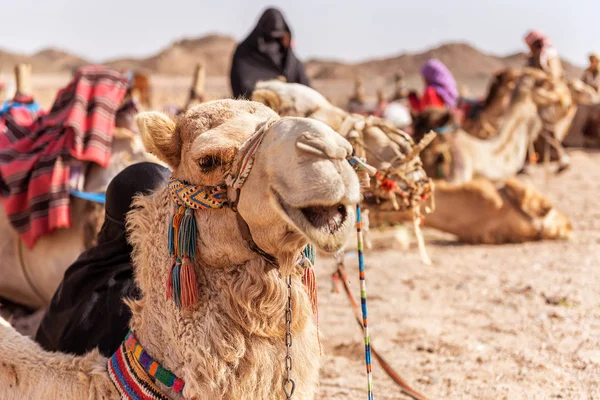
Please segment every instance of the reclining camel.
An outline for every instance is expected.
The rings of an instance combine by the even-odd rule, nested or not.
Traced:
[[[104,213],[104,205],[77,198],[71,197],[71,214],[72,226],[68,229],[60,229],[49,235],[41,237],[32,249],[27,248],[11,224],[4,210],[0,204],[0,230],[6,233],[0,238],[0,276],[0,297],[35,308],[47,306],[63,277],[64,272],[83,251],[93,245],[97,233],[101,226]],[[129,110],[117,114],[117,124],[112,145],[110,164],[106,169],[95,164],[91,165],[85,176],[85,184],[83,190],[91,193],[104,192],[112,178],[127,166],[137,162],[145,161],[158,162],[156,158],[146,152],[139,136],[134,132],[135,128],[127,124],[134,119]]]
[[[530,185],[525,185],[514,179],[505,182],[499,188],[486,179],[476,179],[464,184],[456,185],[442,181],[436,181],[434,193],[436,204],[435,210],[426,216],[424,222],[425,226],[437,229],[455,235],[461,242],[475,244],[494,244],[515,243],[551,239],[568,239],[572,232],[572,224],[564,214],[554,208],[550,202]],[[372,226],[385,226],[410,221],[411,214],[386,211],[370,212],[369,219]]]
[[[434,190],[435,210],[424,218],[424,225],[454,234],[467,243],[477,243],[498,244],[543,239],[563,239],[570,235],[571,225],[567,217],[555,209],[551,205],[540,193],[513,180],[503,184],[507,189],[497,189],[495,185],[483,178],[470,183],[456,184],[436,182]],[[302,115],[321,120],[340,132],[341,122],[348,117],[348,113],[331,105],[324,97],[314,90],[302,85],[269,81],[258,83],[252,98],[266,104],[283,115]],[[366,205],[370,210],[369,219],[374,228],[385,221],[393,222],[406,221],[413,217],[410,213],[397,212],[390,202],[383,202],[378,199]],[[369,142],[371,149],[382,149],[390,145],[390,137],[380,137],[377,142],[370,137],[373,131],[366,130],[364,140]],[[390,159],[390,153],[380,152],[367,154],[369,163],[380,166]],[[428,176],[435,176],[426,163],[425,168]],[[420,156],[426,162],[428,148]],[[544,221],[542,230],[539,229],[541,219]],[[464,219],[470,222],[459,223]]]
[[[186,284],[197,288],[197,301],[181,309],[165,293],[165,285],[171,269],[168,241],[169,228],[176,194],[165,187],[148,196],[138,197],[128,219],[129,237],[134,249],[135,280],[141,291],[141,300],[128,302],[132,310],[131,330],[139,343],[155,362],[179,377],[166,386],[163,379],[150,379],[157,366],[145,369],[129,349],[111,358],[110,377],[107,368],[108,360],[94,351],[82,357],[42,351],[38,345],[6,326],[0,326],[0,398],[9,400],[38,398],[69,400],[126,398],[122,391],[130,389],[159,393],[147,398],[198,399],[286,399],[282,384],[286,375],[286,348],[291,356],[291,378],[295,381],[294,399],[312,399],[318,387],[319,345],[309,297],[301,282],[302,267],[296,262],[308,240],[325,251],[335,251],[342,246],[353,229],[356,204],[359,200],[359,180],[347,160],[353,151],[351,145],[325,124],[309,119],[281,118],[262,104],[244,101],[218,100],[199,105],[187,111],[176,123],[161,113],[141,113],[138,122],[147,149],[169,165],[178,183],[225,191],[229,207],[195,210],[198,253],[192,267],[196,278]],[[286,304],[290,303],[292,346],[286,347]],[[117,386],[120,378],[127,379],[130,386]],[[128,365],[119,361],[124,352]]]

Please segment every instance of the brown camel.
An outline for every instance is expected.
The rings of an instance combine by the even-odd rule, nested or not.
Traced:
[[[359,182],[347,159],[353,153],[350,144],[322,122],[299,118],[279,118],[273,111],[258,103],[220,99],[191,108],[175,123],[162,113],[143,113],[137,119],[147,149],[169,164],[176,179],[195,185],[221,187],[228,182],[227,203],[236,202],[237,207],[196,211],[198,257],[193,265],[199,300],[182,310],[165,296],[165,283],[171,267],[168,243],[168,227],[174,204],[168,187],[138,198],[128,220],[129,238],[134,248],[133,259],[136,282],[141,291],[141,300],[128,301],[132,312],[131,331],[153,359],[186,382],[181,394],[157,381],[150,386],[173,399],[285,399],[282,383],[286,374],[286,349],[292,358],[291,376],[295,382],[294,399],[312,399],[318,387],[319,345],[309,297],[301,282],[302,267],[296,261],[308,241],[326,251],[337,251],[353,230],[354,206],[359,199]],[[42,351],[38,345],[16,333],[10,326],[0,325],[0,399],[44,398],[49,399],[117,399],[121,397],[109,377],[106,359],[94,351],[82,357]],[[252,168],[239,192],[231,186],[236,176],[232,166],[239,165],[238,150],[250,136],[257,146]],[[291,347],[286,347],[285,306],[291,305]],[[260,251],[248,245],[248,234]],[[240,224],[240,218],[247,223],[247,234]],[[267,257],[276,259],[275,269]]]
[[[0,280],[0,296],[15,302],[35,308],[46,306],[50,301],[63,276],[65,270],[84,250],[92,246],[103,221],[104,206],[77,198],[71,198],[71,218],[73,222],[71,228],[58,230],[51,234],[40,238],[33,249],[28,249],[14,230],[4,211],[0,205],[0,229],[7,233],[0,238],[0,256],[3,261],[0,265],[0,273],[4,278]],[[104,192],[109,183],[122,169],[134,163],[144,161],[159,162],[156,158],[145,151],[139,135],[132,131],[137,129],[128,124],[134,122],[130,107],[117,113],[115,133],[112,145],[112,156],[110,164],[107,168],[92,164],[86,174],[84,191],[93,193]]]
[[[568,239],[572,232],[572,225],[568,217],[553,207],[549,200],[529,185],[525,185],[514,179],[508,180],[499,188],[486,179],[477,179],[464,184],[458,185],[436,180],[434,194],[436,205],[435,211],[425,216],[424,225],[455,235],[461,242],[475,244],[495,244],[514,243],[550,239]],[[372,227],[391,225],[412,220],[412,216],[406,213],[390,212],[371,212],[369,217]]]
[[[498,244],[540,239],[560,239],[567,238],[571,231],[571,225],[567,217],[552,207],[550,203],[531,187],[525,187],[513,180],[501,184],[506,189],[498,189],[489,180],[479,179],[473,183],[451,184],[440,181],[435,183],[434,196],[436,206],[434,211],[425,217],[425,225],[455,234],[462,240],[468,243],[481,243]],[[253,98],[266,104],[282,114],[310,116],[326,123],[339,132],[343,131],[341,121],[346,120],[348,114],[328,103],[326,99],[313,89],[297,84],[282,84],[275,81],[258,82]],[[412,213],[398,213],[390,202],[383,201],[379,198],[366,196],[371,226],[375,227],[386,221],[406,221],[412,219]],[[371,137],[374,130],[365,130],[363,139],[369,142],[369,148],[376,151],[367,154],[367,161],[380,168],[395,156],[388,149],[393,147],[393,142],[389,136],[382,135]],[[433,154],[428,146],[421,154],[428,176],[435,176],[435,170],[428,158]],[[444,126],[452,123],[452,114],[440,112],[431,115],[436,117],[434,126]],[[431,144],[435,147],[446,135],[442,135]],[[458,224],[463,217],[472,223]],[[544,221],[543,230],[540,232],[540,220]]]
[[[473,119],[467,119],[463,122],[462,129],[474,136],[485,139],[496,136],[503,117],[507,114],[513,92],[525,76],[535,81],[531,89],[532,93],[532,99],[536,105],[538,114],[542,123],[539,136],[533,135],[535,152],[543,156],[546,142],[550,145],[552,153],[551,160],[559,160],[564,168],[568,163],[568,158],[562,148],[561,143],[570,132],[579,132],[588,115],[586,111],[592,106],[600,101],[600,95],[577,79],[556,80],[542,70],[528,68],[517,70],[510,68],[495,74],[480,112]]]

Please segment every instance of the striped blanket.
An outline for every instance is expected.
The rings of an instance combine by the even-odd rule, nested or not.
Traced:
[[[28,113],[27,108],[15,107],[0,117],[0,187],[1,201],[10,221],[26,245],[31,248],[39,237],[60,228],[67,228],[71,226],[69,199],[70,182],[74,175],[83,171],[86,163],[95,163],[106,167],[110,161],[116,111],[127,91],[127,78],[112,70],[99,66],[87,66],[79,69],[71,83],[59,92],[53,106],[47,114],[40,116]]]

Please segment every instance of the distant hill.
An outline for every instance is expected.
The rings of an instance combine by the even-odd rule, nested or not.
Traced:
[[[526,58],[525,52],[503,57],[487,54],[466,43],[447,43],[420,53],[405,53],[394,57],[375,59],[353,64],[342,63],[337,61],[311,60],[307,62],[308,74],[317,79],[348,79],[356,76],[369,77],[375,76],[384,77],[392,77],[397,71],[402,70],[408,76],[417,75],[422,65],[431,58],[437,58],[446,64],[458,80],[468,80],[480,78],[486,78],[496,71],[508,67],[520,67],[524,65]],[[578,76],[582,73],[582,69],[575,66],[563,59],[563,65],[568,75],[573,76]]]
[[[89,64],[89,61],[80,57],[59,49],[52,48],[48,48],[31,55],[27,55],[0,50],[0,71],[6,73],[11,73],[15,65],[19,63],[28,63],[32,65],[33,71],[40,73],[56,73],[69,72],[74,68],[84,65]]]
[[[357,76],[389,78],[402,69],[407,76],[417,76],[422,64],[431,58],[437,58],[444,62],[460,81],[479,80],[484,79],[497,70],[508,67],[519,67],[524,65],[526,54],[519,53],[503,57],[485,53],[466,43],[447,43],[423,52],[415,53],[404,53],[397,56],[369,60],[357,63],[346,63],[338,61],[316,59],[307,61],[306,65],[308,75],[315,79],[351,79]],[[236,43],[233,37],[213,34],[196,38],[177,40],[156,54],[145,58],[123,58],[108,60],[104,63],[116,69],[134,69],[161,75],[190,75],[196,63],[201,62],[206,66],[207,74],[213,76],[228,76],[231,59]],[[31,63],[35,72],[44,73],[61,73],[70,72],[73,68],[89,63],[84,58],[57,49],[46,49],[32,55],[27,55],[0,50],[0,72],[10,72],[16,63],[24,62]],[[563,64],[568,75],[579,76],[583,70],[563,60]]]
[[[232,56],[237,42],[232,37],[217,35],[209,35],[193,39],[183,39],[173,43],[155,55],[145,58],[130,58],[107,61],[106,64],[117,69],[137,69],[148,72],[169,75],[188,75],[192,73],[196,64],[200,62],[205,65],[208,75],[219,76],[228,74]]]

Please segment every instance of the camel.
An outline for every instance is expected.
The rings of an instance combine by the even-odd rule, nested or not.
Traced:
[[[486,179],[477,179],[461,185],[436,180],[434,192],[436,203],[436,209],[425,217],[424,226],[454,234],[461,242],[475,244],[501,244],[543,240],[568,239],[572,232],[572,224],[566,215],[555,209],[549,201],[530,185],[524,185],[514,178],[504,182],[500,188]],[[385,226],[410,221],[413,217],[407,213],[385,211],[375,212],[371,211],[369,217],[372,227]],[[467,207],[468,211],[460,212]]]
[[[538,136],[533,135],[534,149],[538,154],[544,155],[546,142],[551,146],[552,154],[551,159],[561,161],[564,167],[568,164],[568,159],[560,143],[573,131],[579,132],[588,115],[587,110],[600,101],[600,96],[596,91],[578,79],[557,80],[539,69],[527,68],[519,71],[509,68],[495,74],[481,110],[476,117],[465,120],[462,125],[463,130],[476,137],[486,139],[497,136],[500,123],[507,112],[513,91],[524,77],[535,81],[532,89],[532,100],[536,105],[538,114],[542,123],[542,128]]]
[[[532,154],[534,142],[537,150],[546,142],[551,145],[559,162],[559,172],[568,166],[568,157],[561,144],[576,111],[575,99],[581,102],[592,100],[586,91],[577,90],[577,84],[567,85],[561,81],[551,80],[543,71],[527,68],[522,71],[507,70],[497,74],[479,116],[464,124],[464,129],[458,128],[451,115],[444,118],[437,116],[438,110],[428,110],[415,118],[415,135],[433,129],[444,133],[452,148],[452,156],[461,163],[460,167],[453,170],[452,181],[456,183],[466,182],[477,176],[499,181],[515,176],[525,165],[528,151]],[[435,125],[440,121],[451,121],[446,125]],[[484,141],[474,135],[487,136]],[[440,111],[448,114],[452,111]]]
[[[0,204],[0,229],[7,233],[0,238],[0,256],[3,261],[0,265],[0,274],[4,277],[0,281],[0,297],[34,308],[44,307],[48,305],[66,270],[84,250],[92,246],[101,227],[104,214],[104,206],[71,196],[71,214],[72,226],[68,229],[60,229],[49,235],[40,238],[33,249],[27,248],[14,230],[4,210]],[[106,169],[92,163],[85,175],[85,183],[83,190],[90,193],[103,193],[113,177],[130,164],[143,161],[159,162],[155,157],[146,152],[135,127],[131,125],[135,113],[132,108],[127,108],[117,113],[110,165]]]
[[[581,104],[578,108],[577,113],[563,142],[565,146],[576,147],[583,147],[596,148],[600,147],[600,103],[596,103],[594,104]]]
[[[290,375],[294,382],[294,399],[313,399],[318,386],[319,344],[308,293],[301,283],[302,268],[297,261],[308,241],[328,252],[339,250],[353,229],[355,210],[360,194],[358,176],[346,159],[352,155],[352,145],[320,121],[292,117],[282,118],[262,104],[241,100],[216,100],[190,108],[176,123],[159,112],[141,113],[137,120],[146,148],[170,166],[178,182],[214,188],[226,186],[228,206],[195,211],[198,253],[193,267],[198,301],[180,309],[172,299],[165,296],[165,283],[171,267],[168,243],[168,227],[173,210],[173,198],[168,185],[149,195],[138,197],[128,218],[129,239],[133,246],[135,280],[141,292],[141,300],[127,300],[132,312],[130,327],[137,340],[152,358],[185,382],[181,393],[157,380],[147,384],[169,398],[286,399],[282,384],[286,375],[286,349],[292,358]],[[117,399],[122,398],[107,371],[107,360],[94,351],[82,357],[42,351],[38,345],[16,333],[10,326],[0,326],[0,399],[38,398],[71,400],[88,398]],[[251,158],[252,144],[256,144],[252,166],[240,189],[237,168]],[[294,342],[286,346],[286,303],[291,307],[290,331]]]
[[[394,195],[390,196],[377,182],[371,187],[371,194],[381,200],[389,199],[396,209],[410,209],[418,202],[427,196],[432,184],[423,169],[419,155],[430,139],[426,139],[416,144],[407,134],[381,118],[351,114],[344,110],[334,106],[323,96],[312,88],[299,84],[271,80],[257,83],[251,100],[265,104],[282,116],[302,116],[323,122],[345,137],[353,144],[357,155],[368,159],[369,164],[379,171],[388,171],[387,176],[395,181],[399,188],[406,192],[401,199]]]
[[[455,234],[464,242],[475,243],[498,244],[540,239],[567,239],[571,232],[571,224],[566,216],[552,207],[545,198],[531,187],[526,187],[514,180],[501,183],[504,189],[498,189],[495,184],[485,179],[478,179],[471,183],[452,184],[441,181],[435,181],[434,189],[435,209],[424,218],[424,225]],[[313,89],[297,84],[285,84],[274,81],[258,82],[253,98],[266,104],[282,115],[302,115],[321,120],[339,132],[343,132],[342,123],[347,118],[348,114],[328,103],[326,99]],[[365,207],[369,208],[369,219],[372,227],[376,227],[388,221],[393,222],[412,220],[412,213],[400,212],[392,204],[374,196],[366,198]],[[367,161],[379,169],[395,156],[385,149],[393,146],[389,137],[377,135],[378,141],[371,138],[375,130],[364,130],[364,138],[372,152],[367,154]],[[421,154],[427,176],[436,176],[435,171],[430,168],[433,163],[426,158],[432,154],[427,147]],[[539,225],[543,219],[543,232],[539,235],[533,233],[540,231]],[[450,122],[446,119],[438,124],[445,127]],[[451,118],[450,114],[441,114],[441,118]],[[459,221],[464,219],[471,222],[460,225]]]

